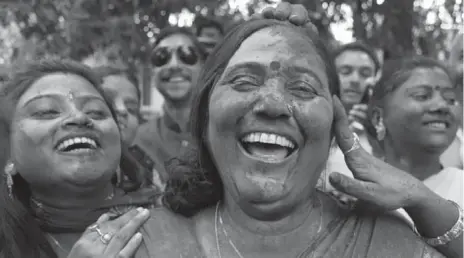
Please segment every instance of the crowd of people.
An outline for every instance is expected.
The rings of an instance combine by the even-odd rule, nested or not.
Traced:
[[[346,44],[333,51],[321,40],[304,7],[281,3],[226,31],[214,20],[205,20],[195,29],[173,27],[162,29],[149,56],[153,85],[164,98],[163,112],[145,122],[140,113],[141,93],[135,70],[110,67],[92,67],[67,59],[48,58],[29,63],[10,76],[0,88],[0,140],[4,147],[0,159],[4,172],[0,182],[0,257],[62,258],[93,257],[225,257],[463,257],[463,220],[464,186],[462,137],[463,35],[459,35],[453,43],[448,63],[422,56],[414,56],[382,61],[370,46],[361,42]]]

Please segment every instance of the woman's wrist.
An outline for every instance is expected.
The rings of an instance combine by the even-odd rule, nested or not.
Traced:
[[[420,184],[416,187],[416,191],[413,191],[411,196],[408,201],[403,208],[407,211],[410,211],[414,213],[419,212],[421,213],[436,209],[437,202],[439,202],[444,199],[437,194],[431,190],[421,182],[418,183]]]
[[[456,222],[459,216],[459,211],[454,204],[438,195],[430,190],[428,191],[424,191],[414,199],[408,207],[404,208],[413,221],[418,232],[422,236],[428,238],[434,238],[442,235],[451,229]]]

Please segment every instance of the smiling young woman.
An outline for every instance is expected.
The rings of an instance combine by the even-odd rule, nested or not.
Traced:
[[[151,257],[144,245],[157,246],[156,241],[165,241],[164,237],[143,244],[143,239],[154,233],[139,227],[150,218],[148,208],[154,206],[161,192],[154,189],[135,189],[138,191],[126,191],[116,186],[114,178],[119,166],[124,174],[133,179],[143,169],[132,159],[122,143],[115,112],[112,108],[112,102],[106,98],[98,76],[88,67],[70,60],[50,59],[31,63],[20,69],[0,91],[2,110],[7,112],[2,114],[1,121],[7,130],[1,136],[9,145],[8,161],[1,179],[0,210],[0,257],[16,258],[25,257],[37,258],[48,257],[132,257],[137,248],[141,253],[138,257]],[[150,222],[150,229],[162,232],[164,227],[168,232],[173,231],[173,227],[166,227],[172,219],[176,228],[181,230],[186,228],[185,222],[163,208],[153,210],[158,220]],[[174,248],[159,253],[168,256],[178,256]],[[169,243],[177,244],[177,237]],[[185,241],[183,246],[188,249],[189,245]],[[178,235],[188,235],[188,230]],[[190,250],[196,250],[196,245]]]

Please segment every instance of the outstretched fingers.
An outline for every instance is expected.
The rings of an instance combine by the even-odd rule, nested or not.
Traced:
[[[304,6],[300,4],[296,4],[291,6],[292,10],[289,19],[290,22],[298,26],[302,26],[306,25],[306,23],[310,22],[309,16],[307,11]]]
[[[337,96],[333,96],[334,119],[334,130],[337,142],[341,150],[345,153],[351,149],[355,142],[355,138],[349,126],[349,121],[344,108],[341,102]]]
[[[374,183],[362,181],[354,178],[351,178],[345,175],[341,174],[337,172],[334,172],[329,175],[329,180],[333,187],[339,191],[354,197],[358,199],[370,201],[372,200],[372,191],[375,191],[375,185]]]
[[[275,9],[274,15],[275,13],[275,19],[282,20],[280,21],[285,21],[289,19],[289,17],[292,13],[292,6],[290,3],[286,2],[283,2],[279,4],[278,5]]]

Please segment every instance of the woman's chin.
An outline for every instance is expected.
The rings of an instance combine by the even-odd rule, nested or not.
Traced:
[[[271,177],[260,175],[246,175],[247,187],[241,190],[242,199],[248,203],[253,205],[264,206],[273,206],[284,199],[285,199],[288,194],[288,188],[286,185],[286,180],[279,180]]]

